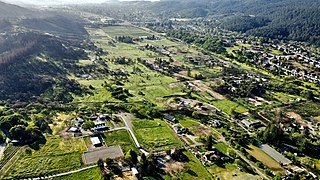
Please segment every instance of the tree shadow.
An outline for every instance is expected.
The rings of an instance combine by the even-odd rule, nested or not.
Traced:
[[[186,172],[191,175],[197,177],[199,176],[192,170],[188,169]]]
[[[30,148],[34,150],[39,150],[40,149],[40,145],[46,144],[47,141],[46,140],[44,136],[43,138],[42,138],[37,141],[36,141],[29,145]]]

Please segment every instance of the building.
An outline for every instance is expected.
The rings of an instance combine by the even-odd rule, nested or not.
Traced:
[[[91,137],[90,140],[92,144],[96,147],[102,146],[102,144],[99,138],[97,137]]]
[[[241,121],[246,127],[250,128],[251,127],[258,128],[262,127],[262,124],[259,122],[253,122],[249,119],[244,119]]]
[[[94,129],[93,127],[94,131],[104,131],[109,129],[109,127],[104,124],[106,123],[99,123],[95,124],[95,125]]]
[[[222,126],[222,122],[218,120],[215,120],[212,122],[212,126],[218,128]]]
[[[168,114],[164,116],[164,119],[169,122],[174,123],[178,122],[177,121],[176,118],[175,118],[172,116]]]
[[[76,127],[72,127],[67,131],[74,133],[80,132],[80,130]]]

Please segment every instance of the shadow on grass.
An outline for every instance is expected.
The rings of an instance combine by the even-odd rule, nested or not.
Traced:
[[[40,145],[46,144],[46,142],[47,142],[45,138],[44,137],[39,140],[29,145],[30,148],[34,150],[39,150],[40,149]]]
[[[194,171],[189,169],[190,170],[188,170],[185,172],[193,176],[198,177],[198,176]]]

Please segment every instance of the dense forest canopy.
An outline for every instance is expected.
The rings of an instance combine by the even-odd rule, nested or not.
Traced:
[[[220,22],[220,26],[228,30],[237,31],[259,36],[270,38],[285,39],[301,41],[306,41],[315,44],[320,45],[320,23],[319,19],[320,15],[320,2],[316,0],[308,0],[304,1],[294,0],[241,0],[243,1],[235,0],[183,0],[168,0],[170,1],[148,2],[133,3],[130,5],[136,8],[145,10],[161,17],[176,17],[189,18],[219,16],[218,21]]]

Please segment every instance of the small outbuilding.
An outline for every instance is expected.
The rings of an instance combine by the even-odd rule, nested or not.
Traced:
[[[97,137],[91,137],[90,139],[93,145],[96,147],[102,146],[102,144],[99,138]]]

